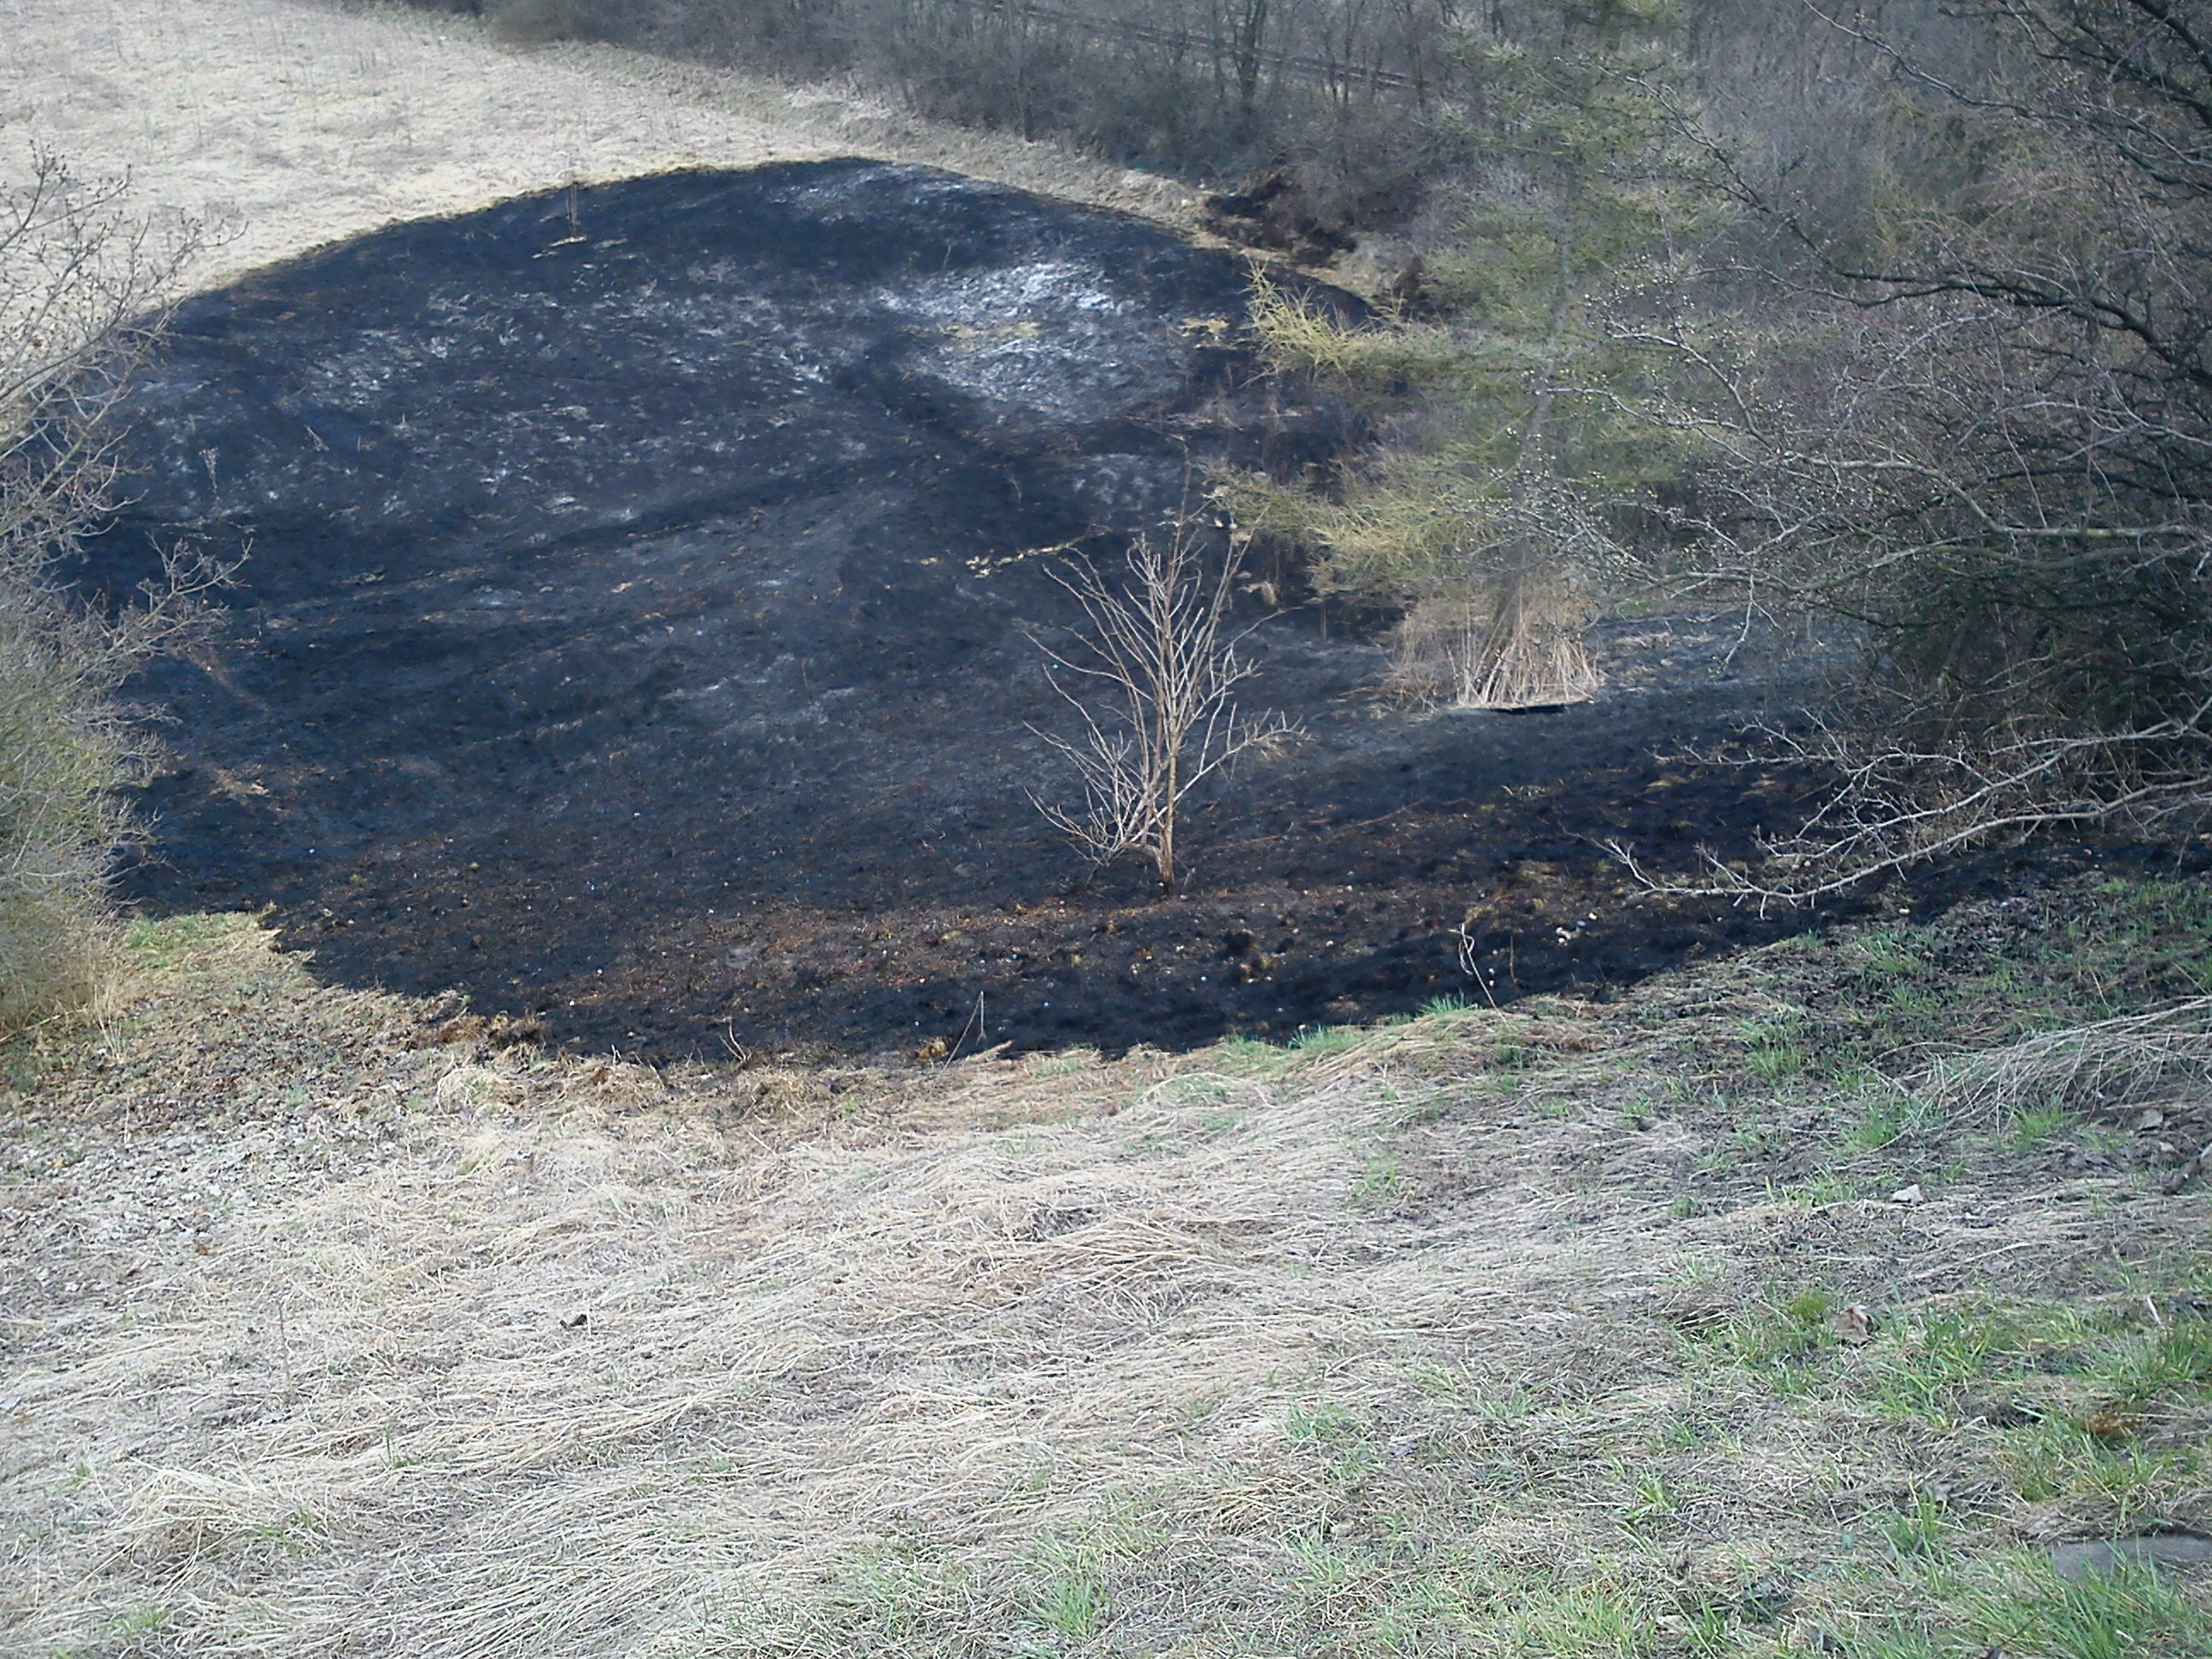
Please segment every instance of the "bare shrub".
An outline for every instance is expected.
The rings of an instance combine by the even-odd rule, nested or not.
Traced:
[[[1867,650],[1850,693],[1808,730],[1760,734],[1751,757],[1813,764],[1837,782],[1826,804],[1756,870],[1709,869],[1665,883],[1679,890],[1810,899],[1961,848],[2057,829],[2180,836],[2212,819],[2212,383],[2203,369],[2212,303],[2203,251],[2212,234],[2212,153],[2204,142],[2212,64],[2198,47],[2212,8],[2140,0],[1993,0],[1957,9],[1988,33],[1984,73],[1950,80],[1890,48],[1903,99],[1922,121],[1956,129],[1980,160],[1972,176],[1895,206],[1879,246],[1830,238],[1739,174],[1745,204],[1797,237],[1808,258],[1780,325],[1749,342],[1723,328],[1645,331],[1637,343],[1673,352],[1705,380],[1670,416],[1705,447],[1696,505],[1676,514],[1676,529],[1701,538],[1711,576],[1758,609],[1821,612],[1856,631]]]
[[[168,560],[165,579],[112,617],[88,607],[66,586],[61,566],[111,501],[115,481],[112,410],[161,335],[159,310],[198,238],[191,224],[160,232],[129,214],[124,182],[82,180],[52,155],[37,155],[28,184],[0,195],[0,1034],[84,1000],[96,982],[104,944],[106,871],[112,850],[130,831],[117,792],[143,759],[142,736],[115,696],[130,670],[172,636],[212,574],[185,553]]]
[[[591,0],[493,0],[483,9],[495,33],[503,39],[522,44],[546,44],[565,40],[595,40],[599,33],[598,9]]]
[[[1136,853],[1152,862],[1164,893],[1175,894],[1183,872],[1179,837],[1186,805],[1202,787],[1214,786],[1243,755],[1273,751],[1298,732],[1293,723],[1273,714],[1248,719],[1237,706],[1235,690],[1255,672],[1225,633],[1243,545],[1233,540],[1217,573],[1208,578],[1202,535],[1187,515],[1172,521],[1166,536],[1140,538],[1130,549],[1125,580],[1116,582],[1087,562],[1056,578],[1080,605],[1088,629],[1066,648],[1038,642],[1051,660],[1051,683],[1079,715],[1079,734],[1072,738],[1030,728],[1074,769],[1085,792],[1083,805],[1070,808],[1031,797],[1045,817],[1097,863]]]

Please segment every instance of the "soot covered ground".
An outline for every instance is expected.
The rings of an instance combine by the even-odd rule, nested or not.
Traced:
[[[1069,620],[1046,567],[1073,549],[1103,557],[1182,500],[1193,469],[1228,456],[1284,468],[1327,453],[1331,422],[1259,377],[1239,341],[1245,268],[1148,226],[925,170],[854,161],[650,178],[390,230],[194,301],[134,410],[135,505],[91,555],[88,580],[127,586],[167,538],[246,554],[221,636],[145,688],[173,711],[173,766],[149,792],[159,844],[130,884],[151,909],[274,905],[283,938],[335,981],[466,992],[479,1009],[538,1014],[556,1040],[637,1051],[933,1051],[939,1044],[1177,1043],[1378,1016],[1473,987],[1459,969],[1460,927],[1474,934],[1491,995],[1621,982],[1697,952],[1803,924],[1638,902],[1599,843],[1736,845],[1790,810],[1778,781],[1656,762],[1654,750],[1715,737],[1774,684],[1695,618],[1611,628],[1607,697],[1559,714],[1407,716],[1376,702],[1382,653],[1307,609],[1255,619],[1254,701],[1302,718],[1311,740],[1203,816],[1192,892],[1163,902],[1133,867],[1090,878],[1027,799],[1063,783],[1030,725],[1061,719],[1031,636]]]

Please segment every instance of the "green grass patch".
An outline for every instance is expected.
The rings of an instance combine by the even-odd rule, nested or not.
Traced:
[[[136,920],[125,930],[125,946],[142,965],[153,968],[172,968],[240,929],[254,926],[252,918],[239,915],[212,913],[196,913],[152,920]]]
[[[2070,1582],[2057,1577],[2045,1560],[2027,1552],[2005,1552],[1960,1559],[1940,1549],[1934,1558],[1886,1578],[1871,1577],[1863,1588],[1869,1596],[1886,1595],[1887,1610],[1839,1626],[1829,1639],[1844,1659],[1984,1659],[1993,1651],[2012,1659],[2180,1659],[2212,1651],[2212,1614],[2178,1582],[2148,1569],[2127,1567]]]
[[[1301,1029],[1290,1041],[1289,1047],[1299,1055],[1310,1058],[1340,1052],[1357,1047],[1364,1040],[1364,1033],[1360,1028],[1349,1026],[1320,1026]]]
[[[1753,1024],[1744,1029],[1746,1068],[1756,1078],[1772,1088],[1807,1070],[1808,1058],[1798,1028],[1793,1024]]]

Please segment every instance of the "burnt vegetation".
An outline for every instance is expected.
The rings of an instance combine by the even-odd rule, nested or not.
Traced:
[[[20,442],[65,398],[133,423],[128,488],[109,490],[106,449],[29,489],[67,509],[22,520],[23,617],[118,665],[100,633],[180,538],[253,562],[228,599],[231,635],[141,679],[185,734],[151,793],[161,843],[128,882],[152,906],[278,902],[290,938],[346,978],[453,986],[570,1040],[695,1048],[1198,1040],[1397,1013],[1433,997],[1606,987],[1785,923],[1773,907],[1885,903],[1883,884],[1998,881],[2014,854],[2168,857],[2195,844],[2212,790],[2212,520],[2209,519],[2212,12],[2163,0],[1895,0],[1888,4],[1418,0],[831,0],[827,3],[485,0],[489,24],[515,42],[590,39],[873,89],[933,114],[1176,173],[1203,188],[1216,248],[933,173],[844,164],[608,185],[381,235],[194,301],[143,398],[103,363],[21,401]],[[1115,805],[1149,704],[1106,713],[1055,692],[1120,603],[1127,556],[1171,520],[1210,526],[1188,581],[1209,625],[1240,640],[1238,705],[1267,740],[1186,796],[1156,779]],[[100,744],[64,835],[74,916],[91,917],[130,758],[103,666],[78,699]],[[1053,763],[1089,759],[1088,804],[1051,795]],[[1086,875],[1054,825],[1106,860]]]
[[[2051,823],[2185,832],[2203,805],[2206,731],[2203,345],[2212,301],[2202,287],[2212,26],[2202,7],[2157,0],[1891,0],[1881,4],[1407,0],[843,0],[817,5],[491,0],[495,21],[542,36],[585,34],[800,75],[848,74],[954,118],[1051,137],[1217,182],[1206,222],[1230,239],[1322,265],[1381,239],[1394,268],[1385,297],[1409,319],[1443,324],[1327,349],[1276,331],[1282,363],[1352,377],[1399,418],[1398,443],[1337,473],[1319,513],[1274,507],[1334,585],[1413,608],[1413,673],[1536,702],[1525,662],[1571,683],[1575,668],[1532,635],[1571,632],[1593,568],[1666,556],[1760,603],[1839,618],[1867,644],[1867,670],[1844,705],[1762,747],[1834,769],[1844,786],[1815,824],[1779,848],[1802,875],[1710,872],[1715,889],[1818,894],[1936,853]]]

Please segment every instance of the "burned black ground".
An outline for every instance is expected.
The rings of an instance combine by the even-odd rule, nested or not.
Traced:
[[[1657,906],[1637,897],[1602,842],[1735,850],[1792,811],[1790,780],[1654,758],[1723,735],[1747,709],[1796,695],[1784,658],[1692,617],[1613,625],[1601,638],[1614,681],[1601,702],[1552,714],[1408,714],[1378,700],[1382,651],[1309,608],[1252,616],[1253,698],[1303,720],[1310,740],[1204,814],[1192,890],[1163,902],[1133,868],[1090,876],[1028,799],[1063,786],[1030,725],[1060,718],[1032,636],[1069,620],[1049,562],[1074,552],[1107,558],[1220,459],[1294,469],[1342,441],[1337,419],[1266,380],[1238,343],[1247,269],[1149,226],[921,169],[851,161],[646,179],[390,230],[193,301],[134,409],[133,505],[89,556],[88,580],[121,589],[174,538],[246,558],[216,638],[142,688],[170,712],[171,764],[147,793],[157,842],[126,885],[149,910],[273,906],[285,940],[336,981],[463,991],[480,1008],[540,1015],[556,1039],[651,1053],[1194,1042],[1398,1012],[1443,993],[1495,996],[1625,982],[1692,955],[1805,925],[1803,918]],[[1484,981],[1461,972],[1461,928],[1473,934]]]

